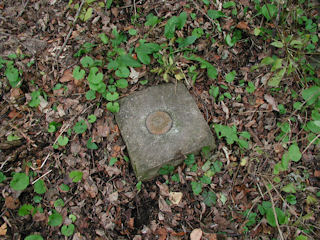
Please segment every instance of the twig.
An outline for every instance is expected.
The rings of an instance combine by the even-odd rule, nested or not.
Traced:
[[[277,214],[275,208],[275,204],[271,193],[267,185],[263,179],[262,180],[268,192],[268,194],[270,198],[272,205],[272,207],[274,215],[275,221],[280,237],[281,240],[284,240],[283,234],[280,228],[278,221]]]
[[[49,170],[49,171],[37,179],[32,182],[32,186],[34,184],[39,180],[43,178],[51,172],[53,171],[51,170]]]
[[[27,5],[28,5],[29,1],[30,0],[27,0],[23,7],[23,8],[20,12],[17,17],[19,17],[23,14],[25,10]]]
[[[40,170],[45,164],[48,159],[51,155],[53,153],[48,153],[46,157],[43,162],[39,168],[35,168],[31,167],[31,168],[33,171],[38,170]]]
[[[72,26],[65,40],[63,45],[59,51],[55,58],[57,60],[60,55],[65,47],[72,33],[76,22],[78,18],[85,0],[82,0],[82,1],[77,11],[76,15],[72,24]]]
[[[307,150],[313,143],[313,142],[319,138],[320,136],[320,134],[318,134],[308,145],[303,151],[302,154],[304,154]]]

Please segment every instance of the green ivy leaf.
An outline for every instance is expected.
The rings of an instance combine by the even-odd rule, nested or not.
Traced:
[[[33,234],[28,236],[23,240],[43,240],[43,237],[41,235]]]
[[[9,83],[13,88],[18,87],[19,83],[20,83],[19,70],[12,65],[11,65],[7,66],[7,67],[5,71],[5,75],[7,78],[9,82]]]
[[[75,228],[74,224],[69,224],[71,225],[63,225],[61,229],[61,233],[65,236],[68,237],[73,235]]]
[[[207,184],[211,184],[211,178],[205,175],[201,177],[200,180],[202,183]]]
[[[202,191],[202,183],[200,182],[192,181],[191,184],[192,189],[194,194],[197,195],[199,195]]]
[[[40,103],[40,99],[39,98],[41,94],[40,90],[35,90],[37,91],[33,91],[31,94],[31,101],[29,102],[29,106],[32,107],[38,107]]]
[[[60,146],[66,146],[68,144],[69,140],[70,139],[66,136],[61,136],[63,135],[59,136],[59,137],[57,141]]]
[[[95,63],[95,62],[92,58],[88,56],[84,56],[80,61],[83,67],[87,68],[88,67],[93,67]],[[83,72],[85,71],[83,70],[82,70]]]
[[[96,67],[92,67],[91,69],[90,67],[90,71],[88,77],[88,79],[87,77],[89,83],[98,84],[102,82],[103,80],[103,74],[99,72],[98,74],[98,68]]]
[[[53,210],[54,213],[49,216],[48,224],[53,227],[55,227],[61,225],[63,220],[62,216],[57,211]]]
[[[216,200],[217,198],[215,193],[211,191],[204,191],[202,194],[202,196],[204,200],[205,205],[208,205],[206,206],[211,207],[216,204]]]
[[[117,63],[121,66],[139,67],[141,67],[141,64],[130,55],[128,54],[124,54],[126,55],[122,55],[116,59]]]
[[[157,52],[161,49],[160,45],[153,43],[146,43],[143,41],[139,41],[139,45],[135,50],[137,54],[138,59],[144,64],[149,65],[151,60],[149,54],[151,54]]]
[[[116,87],[122,89],[129,87],[128,86],[128,81],[125,79],[120,79],[116,81]]]
[[[70,188],[69,186],[65,184],[61,184],[59,187],[59,189],[63,192],[67,192],[71,189]]]
[[[107,108],[110,112],[115,113],[119,112],[120,108],[119,103],[117,102],[108,102],[107,104]]]
[[[80,182],[82,178],[83,174],[83,172],[79,171],[73,171],[69,173],[69,176],[72,180],[72,182]]]
[[[25,216],[31,214],[34,209],[34,207],[30,204],[24,204],[19,208],[18,213],[18,215],[21,216]]]
[[[117,69],[115,73],[117,77],[121,78],[125,78],[129,77],[130,73],[129,69],[125,66],[121,66]]]
[[[39,179],[36,183],[35,181],[34,187],[34,191],[38,194],[44,194],[47,190],[46,186],[43,180],[41,179]]]
[[[24,173],[15,173],[10,183],[10,187],[15,190],[17,191],[21,191],[25,189],[26,189],[29,184],[29,176]]]
[[[112,92],[107,92],[106,97],[107,100],[110,101],[117,101],[115,100],[119,99],[119,94],[117,92],[111,93]]]
[[[168,175],[172,173],[173,173],[174,169],[174,166],[170,165],[164,165],[159,169],[158,173],[161,175]]]
[[[296,144],[292,144],[289,148],[288,152],[290,160],[295,161],[293,162],[297,162],[301,159],[302,155],[300,151],[298,146]]]
[[[77,122],[73,128],[74,132],[78,134],[80,134],[84,133],[87,129],[87,125],[84,120],[81,120]]]
[[[87,100],[94,100],[96,97],[96,91],[92,90],[90,90],[86,92],[86,96],[85,94]]]

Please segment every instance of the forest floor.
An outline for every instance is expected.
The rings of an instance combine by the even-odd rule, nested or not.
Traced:
[[[320,133],[319,6],[317,1],[267,1],[175,0],[171,1],[105,0],[28,0],[28,1],[0,1],[0,209],[0,239],[134,239],[207,240],[226,239],[320,239]],[[127,151],[114,117],[119,108],[118,99],[154,85],[182,81],[189,90],[216,138],[217,148],[213,153],[203,148],[201,156],[187,155],[184,163],[174,169],[163,168],[159,177],[147,182],[138,182],[132,169]]]

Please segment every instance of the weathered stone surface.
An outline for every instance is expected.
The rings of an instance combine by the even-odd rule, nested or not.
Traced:
[[[183,84],[180,83],[176,85],[172,84],[166,84],[155,86],[133,94],[120,100],[120,111],[116,115],[116,120],[118,124],[123,138],[126,144],[132,165],[138,179],[143,180],[148,180],[158,175],[158,171],[164,164],[177,165],[183,161],[182,156],[192,153],[198,154],[203,146],[209,146],[213,149],[215,146],[214,138],[210,129],[203,117],[191,95]]]

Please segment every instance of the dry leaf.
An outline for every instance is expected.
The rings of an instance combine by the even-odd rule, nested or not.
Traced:
[[[130,73],[129,77],[133,80],[131,81],[130,82],[134,84],[135,82],[136,84],[139,79],[140,73],[135,70],[134,68],[130,67]]]
[[[159,210],[162,212],[171,213],[171,209],[169,205],[167,203],[161,195],[159,198],[159,203],[158,201],[159,205]]]
[[[0,229],[0,236],[5,236],[7,232],[7,225],[5,221],[1,226]]]
[[[98,189],[95,183],[90,179],[87,180],[89,181],[85,181],[84,187],[85,189],[89,194],[91,198],[95,198],[98,193]]]
[[[59,81],[63,83],[68,82],[72,80],[73,80],[73,74],[71,69],[66,69],[68,70],[64,71],[63,76],[61,77]]]
[[[245,30],[249,29],[247,22],[239,22],[236,27],[240,29]]]
[[[196,228],[198,229],[194,229],[191,233],[190,236],[190,240],[201,240],[202,234],[202,230],[200,228]]]
[[[5,206],[10,209],[17,209],[19,207],[20,203],[21,202],[17,199],[12,198],[14,197],[9,196],[5,198]]]
[[[271,105],[273,110],[276,111],[278,111],[279,113],[278,105],[275,100],[271,95],[266,94],[265,93],[264,98],[268,103],[269,104]]]
[[[161,197],[162,196],[167,196],[165,197],[169,196],[169,190],[168,185],[164,184],[166,183],[161,184],[158,180],[156,183],[159,188],[160,192]]]
[[[182,192],[170,192],[169,195],[169,200],[174,204],[178,205],[180,202],[182,198],[183,194]]]
[[[230,118],[229,117],[229,109],[228,108],[223,101],[221,101],[222,109],[225,113],[226,115],[226,119]]]
[[[314,172],[314,176],[319,178],[320,176],[320,170],[315,170]]]

